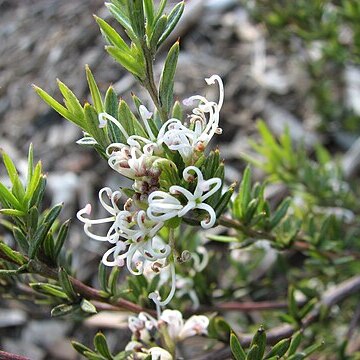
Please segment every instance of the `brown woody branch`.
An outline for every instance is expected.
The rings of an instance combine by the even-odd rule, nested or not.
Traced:
[[[102,292],[89,286],[85,284],[79,280],[70,276],[69,278],[76,292],[85,298],[89,300],[94,300],[99,302],[108,304],[118,308],[119,311],[123,310],[127,310],[136,313],[140,312],[145,311],[151,314],[155,314],[154,310],[146,309],[136,304],[124,299],[119,298],[115,299],[110,298],[103,295]],[[34,260],[30,260],[28,265],[29,271],[50,279],[58,280],[58,271],[49,267],[42,263],[38,262]]]
[[[302,322],[301,330],[306,328],[319,319],[320,313],[322,308],[330,308],[352,295],[356,293],[360,292],[360,276],[355,276],[326,291],[317,305],[314,309]],[[298,328],[288,324],[285,324],[274,328],[267,332],[267,343],[270,345],[277,343],[279,340],[291,337]],[[231,352],[230,347],[226,347],[218,351],[197,358],[197,360],[221,360],[231,358]],[[253,338],[253,334],[238,334],[241,344],[245,347],[249,346]]]
[[[9,353],[4,351],[0,351],[0,360],[31,360],[27,357],[25,357],[20,355]]]

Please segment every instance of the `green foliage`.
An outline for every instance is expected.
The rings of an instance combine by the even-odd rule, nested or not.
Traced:
[[[72,341],[72,345],[76,351],[87,359],[94,360],[126,360],[129,356],[132,353],[128,351],[124,351],[114,355],[110,352],[107,342],[106,337],[99,331],[95,336],[93,340],[95,351],[82,344],[76,341]]]
[[[246,159],[262,169],[268,176],[268,180],[272,182],[282,182],[288,185],[293,192],[304,194],[319,205],[347,207],[353,208],[359,205],[354,201],[356,197],[349,184],[346,183],[339,165],[331,161],[326,149],[318,145],[315,153],[316,161],[309,158],[304,145],[294,146],[288,130],[285,131],[278,140],[271,133],[264,122],[260,121],[258,126],[261,137],[261,142],[250,142],[255,151],[263,157],[261,161],[251,156],[243,155]]]
[[[272,47],[280,48],[296,56],[298,51],[305,55],[300,60],[310,79],[308,97],[315,102],[315,110],[321,120],[320,128],[325,131],[335,132],[340,129],[350,132],[354,131],[359,132],[359,116],[348,109],[345,100],[345,96],[341,93],[343,88],[343,79],[338,74],[343,72],[346,66],[359,63],[360,57],[360,32],[359,17],[360,7],[356,1],[348,0],[336,1],[332,0],[296,1],[288,1],[256,0],[250,10],[253,17],[267,28]],[[314,48],[319,49],[319,55],[316,59],[310,55]],[[245,6],[249,6],[248,2],[243,1]],[[295,40],[298,46],[293,46]]]
[[[286,338],[281,340],[274,344],[268,352],[265,352],[266,346],[266,333],[262,327],[260,327],[254,336],[247,350],[242,346],[239,339],[235,333],[231,331],[230,338],[230,349],[235,360],[288,360],[303,359],[307,358],[312,354],[320,349],[323,345],[323,343],[319,344],[314,344],[301,351],[296,352],[300,344],[299,341],[300,340],[299,333],[296,333],[293,338]]]

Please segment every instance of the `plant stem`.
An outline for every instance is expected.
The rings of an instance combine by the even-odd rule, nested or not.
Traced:
[[[145,59],[146,67],[146,73],[147,77],[143,82],[144,87],[146,88],[153,102],[159,113],[160,117],[163,122],[167,121],[168,115],[164,108],[161,106],[160,101],[158,95],[158,90],[154,80],[153,61],[153,56],[147,46],[146,42],[142,42],[142,47]]]
[[[360,292],[360,276],[355,276],[337,285],[337,286],[326,291],[317,305],[314,309],[302,322],[301,330],[307,328],[319,318],[322,308],[330,308],[352,295]],[[276,343],[282,339],[291,337],[298,329],[291,325],[286,324],[279,326],[272,329],[266,333],[267,337],[267,343],[271,345]],[[231,351],[229,346],[220,350],[197,358],[196,360],[224,360],[231,357]],[[253,338],[253,334],[238,334],[241,344],[245,347],[249,346]]]
[[[30,358],[15,354],[9,353],[4,351],[0,351],[0,359],[3,360],[30,360]]]
[[[136,313],[140,312],[145,311],[151,314],[155,314],[154,310],[146,309],[136,304],[124,299],[119,298],[115,299],[110,298],[103,295],[100,291],[89,286],[83,283],[79,280],[70,276],[69,278],[76,292],[77,292],[84,297],[89,300],[93,300],[112,305],[118,307],[119,310],[127,310]],[[28,265],[29,271],[50,279],[58,280],[58,270],[50,268],[46,265],[42,263],[38,262],[34,260],[30,260]]]

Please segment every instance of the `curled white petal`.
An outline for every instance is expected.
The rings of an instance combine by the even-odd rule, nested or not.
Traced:
[[[162,301],[159,295],[158,294],[154,292],[149,294],[148,297],[153,300],[157,307],[166,306],[172,299],[175,293],[176,287],[176,277],[175,266],[172,262],[170,265],[171,277],[171,289],[166,299]]]

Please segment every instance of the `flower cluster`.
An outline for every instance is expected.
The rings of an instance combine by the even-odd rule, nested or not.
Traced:
[[[212,102],[199,95],[193,96],[183,102],[187,106],[197,101],[197,105],[189,116],[189,124],[183,124],[180,119],[171,118],[157,130],[151,111],[150,113],[143,104],[139,108],[139,113],[144,125],[143,133],[147,136],[128,133],[120,121],[106,113],[99,113],[99,127],[106,127],[110,121],[116,126],[126,143],[117,142],[109,145],[106,150],[109,166],[117,172],[133,181],[132,189],[128,189],[133,195],[120,206],[122,191],[114,191],[107,187],[99,191],[99,201],[110,216],[99,219],[90,219],[91,209],[90,203],[79,211],[77,216],[84,224],[84,231],[92,239],[109,242],[112,246],[101,259],[106,266],[126,266],[133,275],[143,274],[144,268],[149,266],[156,273],[169,265],[172,276],[172,287],[169,296],[162,302],[155,293],[149,295],[158,306],[165,306],[171,299],[175,290],[175,270],[171,255],[171,246],[162,240],[157,234],[171,219],[184,217],[194,210],[201,214],[200,224],[205,229],[215,226],[217,212],[206,202],[222,188],[222,180],[217,177],[205,179],[198,163],[213,135],[222,133],[219,127],[219,114],[224,98],[223,80],[216,74],[205,81],[209,84],[219,83],[219,102]],[[106,234],[100,235],[93,231],[93,226],[105,223],[110,224]],[[177,154],[181,156],[180,164],[173,159]],[[175,175],[166,177],[168,173]]]
[[[180,311],[167,309],[162,312],[157,319],[146,313],[142,312],[137,317],[131,316],[128,321],[129,327],[133,335],[132,340],[127,346],[126,350],[130,351],[137,355],[137,358],[141,358],[141,354],[151,354],[154,359],[160,359],[162,360],[173,359],[171,355],[167,350],[157,347],[152,347],[148,349],[148,344],[154,344],[154,341],[157,336],[165,333],[167,338],[174,344],[196,335],[207,335],[207,330],[209,323],[209,319],[203,315],[193,315],[188,320],[184,321],[183,317]]]

